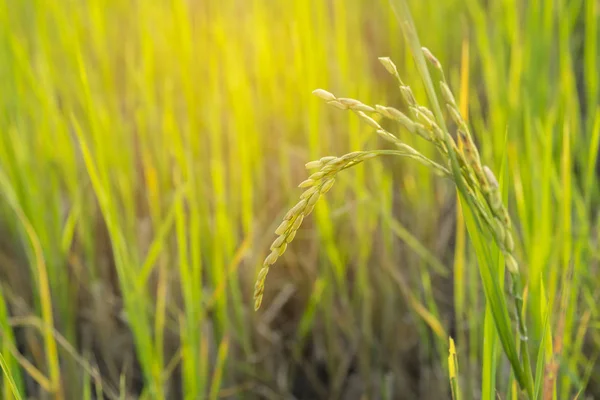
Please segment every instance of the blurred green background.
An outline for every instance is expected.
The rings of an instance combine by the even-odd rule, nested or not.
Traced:
[[[284,399],[439,399],[451,397],[447,375],[448,336],[457,342],[461,386],[467,398],[480,398],[483,371],[494,375],[501,398],[518,398],[508,364],[498,349],[499,367],[493,371],[482,369],[485,299],[452,187],[415,162],[379,158],[342,173],[335,186],[301,228],[294,242],[268,278],[264,305],[257,314],[251,309],[253,281],[283,214],[301,192],[295,186],[309,176],[303,164],[319,157],[384,146],[375,134],[352,115],[326,107],[310,93],[318,87],[371,104],[397,104],[398,88],[376,58],[389,55],[420,101],[427,101],[389,0],[170,0],[0,0],[0,354],[4,373],[1,398],[89,399],[93,398],[204,399],[231,398]],[[547,321],[531,320],[531,347],[547,350],[546,369],[555,368],[558,399],[598,395],[598,281],[597,211],[599,203],[596,164],[600,123],[598,108],[598,2],[594,0],[414,0],[410,4],[422,43],[441,60],[464,113],[468,114],[484,160],[501,174],[516,232],[518,254],[528,281],[527,306],[550,311]],[[400,138],[433,158],[435,149],[401,131]],[[554,344],[540,344],[546,328],[553,332]]]

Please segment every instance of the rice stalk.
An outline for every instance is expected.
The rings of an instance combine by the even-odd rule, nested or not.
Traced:
[[[458,144],[451,135],[443,118],[436,118],[441,112],[435,113],[418,103],[410,87],[403,82],[394,63],[387,57],[378,58],[385,69],[396,78],[399,83],[404,112],[395,108],[381,105],[371,106],[352,98],[338,97],[323,89],[316,89],[313,94],[337,109],[351,111],[359,117],[360,121],[375,130],[378,135],[401,150],[398,155],[414,159],[453,181],[477,217],[478,231],[492,238],[502,253],[506,267],[511,277],[510,295],[514,300],[514,313],[518,328],[522,360],[519,362],[516,348],[509,332],[507,320],[500,316],[506,314],[506,306],[498,290],[499,282],[492,282],[495,289],[496,302],[491,309],[495,314],[495,321],[500,324],[501,339],[520,386],[531,395],[533,390],[533,381],[529,358],[527,330],[522,313],[523,303],[519,266],[514,253],[515,247],[510,217],[501,197],[499,182],[491,168],[483,163],[467,123],[462,116],[454,96],[445,78],[442,65],[428,49],[422,48],[422,54],[439,78],[437,86],[447,112],[455,126]],[[313,209],[320,196],[330,190],[338,172],[365,160],[368,152],[354,152],[339,158],[331,156],[307,163],[306,167],[320,169],[299,185],[307,190],[300,196],[300,201],[288,211],[280,225],[275,232],[278,236],[270,248],[271,252],[266,258],[256,280],[254,296],[256,310],[261,306],[265,282],[269,269],[286,250],[304,219]],[[366,113],[394,121],[411,134],[415,134],[431,143],[435,146],[446,165],[439,164],[408,146],[401,139],[382,127],[378,121]]]

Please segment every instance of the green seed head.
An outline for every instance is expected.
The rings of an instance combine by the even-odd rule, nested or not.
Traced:
[[[317,89],[312,92],[312,93],[316,96],[326,101],[332,101],[336,100],[336,97],[331,93],[323,89]]]
[[[422,47],[422,50],[425,57],[435,68],[441,71],[442,70],[442,66],[438,59],[432,54],[430,50],[425,47]]]
[[[285,236],[281,235],[283,236],[280,236],[276,239],[275,240],[270,247],[271,250],[278,248],[285,242]]]
[[[504,245],[505,240],[506,236],[506,231],[502,222],[495,218],[494,217],[493,223],[494,222],[495,227],[494,229],[496,233],[498,240],[498,242],[502,248]]]
[[[286,251],[287,247],[287,242],[283,242],[277,249],[278,255],[281,256]]]
[[[506,266],[510,273],[514,275],[519,273],[518,263],[517,262],[515,258],[510,254],[505,254],[505,256]]]
[[[354,152],[348,153],[341,157],[340,159],[344,161],[347,161],[352,160],[358,157],[363,154],[365,153],[360,151],[356,151]]]
[[[311,179],[308,179],[302,182],[297,186],[300,188],[305,188],[313,186],[315,183],[315,181]]]
[[[381,129],[381,126],[372,118],[368,116],[363,112],[362,111],[358,111],[357,113],[364,122],[375,129]]]
[[[284,219],[284,220],[278,227],[275,231],[276,234],[278,235],[282,235],[285,233],[292,223],[289,219]]]
[[[411,89],[409,87],[405,86],[401,86],[400,89],[402,96],[409,106],[416,106],[416,104],[417,104]]]
[[[483,166],[483,169],[487,179],[489,185],[494,189],[499,187],[499,184],[494,174],[491,169],[487,166]]]
[[[513,252],[515,247],[513,238],[511,233],[507,231],[506,234],[504,242],[504,244],[507,250],[508,251],[512,253]]]
[[[275,263],[279,256],[279,252],[278,249],[274,249],[266,258],[264,262],[264,265],[267,266],[273,265]]]
[[[325,165],[337,159],[337,157],[333,156],[324,156],[326,157],[322,157],[319,161],[320,161],[322,165]]]
[[[314,208],[314,205],[307,205],[306,209],[305,209],[303,214],[305,215],[303,216],[307,216],[311,214]]]
[[[448,85],[444,81],[440,81],[439,83],[440,89],[442,96],[446,102],[448,104],[454,107],[456,106],[455,98],[454,97]]]
[[[308,198],[307,205],[310,206],[314,206],[318,200],[320,196],[320,192],[316,191],[318,192],[313,193],[309,199]]]
[[[334,178],[330,178],[325,182],[321,188],[320,192],[323,194],[327,193],[331,188],[333,185],[335,181],[335,179]]]
[[[339,109],[343,110],[347,110],[349,107],[346,105],[338,101],[334,100],[335,101],[329,101],[327,104],[331,105]]]
[[[295,237],[297,232],[296,230],[292,230],[288,235],[286,238],[286,241],[288,244],[292,242]]]
[[[312,161],[305,164],[306,169],[314,169],[319,168],[322,166],[322,162],[319,160],[315,160],[317,161]]]
[[[314,192],[318,190],[319,189],[315,186],[313,186],[311,187],[301,194],[300,199],[305,199],[311,197]]]
[[[302,223],[304,218],[304,215],[301,214],[295,219],[291,227],[290,232],[294,232],[298,230]]]
[[[379,57],[378,59],[387,71],[391,74],[395,76],[398,76],[398,72],[396,67],[395,65],[389,57]]]
[[[447,104],[447,109],[455,124],[460,127],[463,126],[464,122],[459,112],[455,107],[450,105],[451,104]]]
[[[375,107],[376,111],[385,117],[389,118],[393,118],[388,112],[388,107],[387,107],[380,105],[376,105]]]
[[[315,181],[317,181],[324,177],[326,173],[327,172],[322,171],[318,171],[311,175],[308,179]]]
[[[289,210],[287,215],[285,219],[291,219],[299,214],[307,204],[307,200],[306,199],[302,199],[293,207]]]

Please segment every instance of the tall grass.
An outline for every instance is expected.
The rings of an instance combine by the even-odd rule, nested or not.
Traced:
[[[483,266],[476,250],[468,208],[458,201],[453,187],[416,162],[380,156],[341,173],[327,196],[320,200],[269,277],[261,313],[253,313],[251,286],[279,220],[298,195],[294,186],[305,179],[304,162],[383,145],[355,116],[327,109],[310,92],[318,87],[371,104],[398,105],[402,98],[375,58],[389,54],[421,103],[428,95],[389,1],[155,1],[151,3],[98,0],[65,2],[0,0],[0,169],[2,237],[0,241],[0,345],[3,398],[49,397],[58,399],[131,396],[137,398],[279,398],[349,398],[354,395],[389,398],[449,398],[459,388],[461,398],[517,398],[518,389],[478,272]],[[420,41],[438,56],[484,161],[496,173],[512,220],[522,283],[525,318],[536,397],[572,398],[581,390],[599,390],[594,372],[597,353],[597,206],[596,159],[599,140],[597,6],[596,1],[452,1],[409,2]],[[427,157],[440,162],[433,147],[386,124],[386,128]],[[455,339],[458,368],[448,368],[448,334]],[[503,286],[501,264],[493,257],[495,282]],[[522,339],[512,328],[514,346]]]

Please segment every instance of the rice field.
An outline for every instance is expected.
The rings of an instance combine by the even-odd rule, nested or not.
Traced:
[[[599,3],[595,0],[245,0],[84,0],[0,0],[0,390],[2,399],[549,399],[592,399],[600,396],[599,247],[600,166]]]

